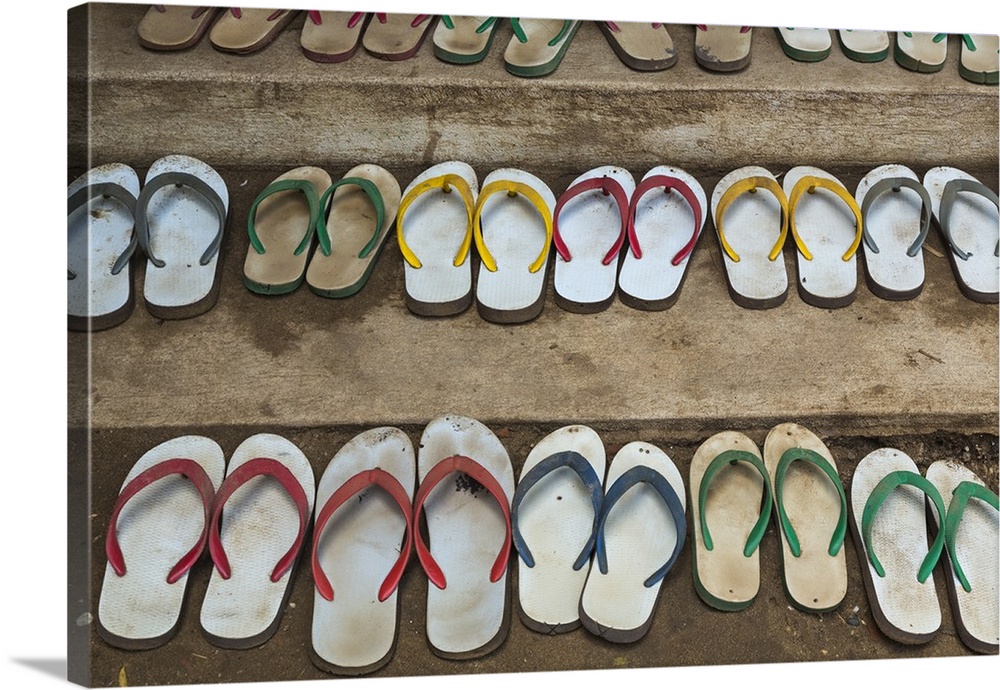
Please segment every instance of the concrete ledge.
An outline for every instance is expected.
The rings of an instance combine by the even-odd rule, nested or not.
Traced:
[[[157,321],[142,307],[142,267],[136,277],[137,309],[124,325],[90,336],[93,428],[258,425],[283,428],[420,424],[450,411],[498,424],[590,422],[700,436],[725,428],[755,429],[790,420],[815,425],[829,433],[920,433],[939,429],[997,432],[998,306],[973,303],[960,294],[936,230],[929,235],[924,257],[928,276],[923,294],[910,302],[887,302],[868,292],[859,262],[859,290],[855,304],[837,311],[808,307],[797,295],[795,256],[787,246],[785,259],[791,288],[785,305],[769,311],[744,310],[733,303],[727,292],[718,243],[709,221],[696,248],[680,298],[667,312],[639,312],[617,302],[596,316],[567,313],[555,305],[550,275],[543,315],[531,323],[504,327],[483,321],[474,308],[451,319],[420,319],[405,308],[402,257],[391,237],[366,287],[354,297],[335,301],[316,296],[304,286],[288,296],[266,297],[251,293],[242,284],[243,261],[248,248],[244,216],[253,198],[279,171],[222,170],[230,189],[232,213],[223,247],[222,285],[217,306],[205,315],[184,321]],[[84,367],[88,336],[71,332],[70,341]],[[70,426],[86,423],[86,408],[71,406]],[[839,172],[844,185],[854,190],[861,173]],[[74,394],[86,398],[86,377],[78,377]],[[547,180],[559,194],[570,179]],[[711,191],[718,178],[698,178]],[[413,173],[396,172],[403,186]]]
[[[367,159],[391,168],[457,159],[488,168],[515,165],[535,170],[586,169],[600,160],[643,170],[665,160],[699,172],[720,173],[750,163],[781,169],[804,163],[870,167],[886,161],[924,168],[951,162],[995,170],[998,150],[997,88],[968,83],[957,74],[958,36],[950,37],[949,62],[939,74],[917,74],[903,69],[891,59],[870,65],[849,61],[836,44],[829,59],[815,64],[795,62],[782,53],[772,28],[754,29],[752,64],[740,74],[721,75],[702,70],[694,61],[694,27],[669,25],[680,59],[672,69],[656,73],[634,72],[621,63],[593,22],[585,22],[555,74],[533,81],[506,73],[501,55],[512,34],[508,23],[499,30],[488,58],[478,65],[459,67],[435,59],[429,37],[415,58],[397,64],[378,60],[361,51],[347,63],[324,65],[304,58],[298,41],[304,15],[292,22],[273,44],[257,54],[236,57],[213,50],[207,39],[193,49],[175,54],[154,53],[139,47],[134,30],[147,6],[91,4],[89,35],[78,27],[71,39],[72,52],[90,51],[90,62],[70,61],[70,83],[80,89],[89,79],[90,115],[78,106],[70,114],[70,157],[84,161],[88,148],[94,162],[120,161],[141,167],[167,152],[186,152],[224,166],[290,166],[313,160],[341,165]]]

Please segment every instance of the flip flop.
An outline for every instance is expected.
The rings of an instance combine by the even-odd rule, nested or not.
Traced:
[[[281,32],[298,14],[298,10],[231,7],[222,15],[209,32],[209,40],[217,50],[239,54],[249,54],[260,50],[274,41]]]
[[[510,499],[514,492],[513,470],[506,449],[490,430],[475,420],[457,416],[447,416],[431,420],[422,435],[417,461],[420,484],[414,500],[414,526],[420,525],[421,516],[425,517],[429,546],[425,543],[420,531],[415,529],[416,554],[428,578],[426,625],[428,642],[434,654],[445,659],[469,659],[484,656],[503,644],[509,629],[509,578],[507,565],[511,546]]]
[[[136,204],[136,230],[139,244],[147,256],[143,293],[146,308],[153,316],[163,319],[181,319],[199,315],[211,309],[217,301],[221,276],[220,250],[228,213],[229,196],[225,181],[212,167],[197,159],[183,155],[170,155],[155,161],[147,172],[145,182]]]
[[[361,164],[348,171],[343,178],[330,186],[319,200],[320,213],[316,229],[320,247],[330,247],[330,252],[322,251],[314,253],[304,278],[313,292],[324,297],[341,298],[355,294],[365,285],[374,267],[394,223],[400,200],[400,188],[394,176],[384,168],[373,164]]]
[[[358,675],[372,672],[386,665],[394,655],[398,634],[400,599],[398,585],[412,550],[412,500],[415,484],[414,448],[405,433],[396,428],[382,427],[362,432],[344,445],[327,465],[317,491],[317,511],[312,547],[312,570],[315,586],[310,654],[313,663],[322,670],[343,675]]]
[[[843,52],[849,59],[860,62],[877,62],[885,60],[888,56],[890,42],[888,33],[884,31],[842,29],[837,32],[838,41]]]
[[[128,473],[111,514],[107,531],[105,551],[108,557],[98,606],[97,629],[102,638],[112,646],[130,650],[153,649],[166,643],[174,636],[179,626],[190,569],[202,554],[208,539],[212,503],[226,471],[223,450],[213,440],[199,436],[182,436],[162,443],[143,454]]]
[[[728,290],[733,301],[741,307],[752,309],[766,309],[780,306],[787,297],[788,281],[782,251],[788,231],[788,199],[773,175],[761,166],[747,166],[733,171],[724,176],[714,188],[712,200],[714,223],[721,248]]]
[[[1000,78],[1000,37],[996,34],[963,34],[959,68],[960,75],[965,79],[975,83],[991,85],[997,85]]]
[[[942,166],[930,169],[924,176],[923,183],[931,199],[934,217],[949,248],[948,257],[962,293],[971,300],[984,303],[997,303],[1000,295],[1000,242],[998,238],[1000,223],[997,194],[970,175],[955,168]]]
[[[109,164],[94,168],[72,182],[68,188],[68,287],[67,291],[68,329],[76,331],[95,331],[110,328],[125,321],[134,309],[134,291],[131,270],[131,259],[139,242],[134,231],[135,208],[140,188],[139,178],[132,168],[123,164]]]
[[[473,218],[474,238],[482,263],[476,288],[476,299],[479,312],[484,319],[497,323],[518,323],[528,321],[538,316],[544,307],[548,261],[553,232],[552,215],[556,200],[550,189],[543,181],[527,172],[503,167],[487,175],[479,194]]]
[[[929,551],[925,497],[942,517],[946,513],[942,498],[933,485],[920,475],[917,466],[909,456],[896,449],[883,448],[870,453],[858,463],[851,483],[850,498],[850,524],[872,613],[881,631],[891,639],[904,644],[922,644],[930,641],[940,629],[941,613],[932,574],[945,545],[945,533],[940,531]]]
[[[204,636],[215,646],[232,649],[249,649],[264,644],[278,628],[290,594],[313,508],[315,481],[311,465],[300,449],[288,440],[273,434],[257,434],[243,441],[232,454],[227,470],[227,475],[216,493],[208,544],[214,567],[201,608],[199,624]]]
[[[481,16],[467,17],[442,15],[432,38],[435,56],[444,61],[455,64],[472,64],[482,61],[490,51],[495,33],[500,25],[498,18]]]
[[[587,426],[573,425],[553,431],[536,444],[524,462],[512,503],[511,518],[513,541],[518,553],[518,612],[524,625],[534,631],[549,634],[566,632],[579,627],[580,600],[590,567],[601,503],[604,497],[603,480],[606,468],[606,458],[603,444],[597,433]]]
[[[803,611],[820,613],[835,610],[845,598],[848,585],[847,569],[843,546],[847,528],[847,499],[833,457],[826,445],[812,432],[798,424],[786,423],[775,426],[766,437],[763,454],[774,496],[774,513],[782,545],[782,569],[785,592],[792,604]]]
[[[345,61],[352,57],[361,45],[362,35],[370,17],[366,12],[343,12],[310,10],[303,25],[300,42],[304,55],[315,62],[332,63]]]
[[[147,49],[164,51],[181,50],[194,46],[200,41],[217,16],[221,9],[216,7],[159,5],[153,4],[139,23],[137,29],[140,45]]]
[[[629,214],[629,200],[635,188],[635,182],[628,170],[613,166],[603,166],[593,169],[575,179],[556,203],[553,220],[553,242],[556,253],[554,272],[555,302],[565,310],[577,313],[594,313],[606,309],[614,298],[621,252],[625,240]]]
[[[478,181],[474,170],[465,162],[449,161],[432,166],[416,177],[407,187],[400,202],[396,222],[397,242],[404,259],[405,302],[410,311],[423,316],[448,316],[462,313],[472,304],[472,275],[470,253],[473,235],[472,222],[478,191]],[[427,193],[441,189],[441,193]]]
[[[541,77],[552,73],[558,68],[568,47],[582,22],[575,20],[540,19],[523,19],[511,18],[514,33],[504,53],[504,60],[507,71],[520,77]]]
[[[723,26],[695,25],[695,59],[703,68],[717,72],[732,72],[742,70],[750,64],[751,58],[752,26]]]
[[[595,547],[598,568],[590,568],[580,602],[580,618],[585,628],[609,642],[630,643],[641,639],[650,628],[665,577],[671,570],[684,545],[686,535],[685,490],[682,477],[672,460],[656,446],[641,442],[633,442],[622,447],[611,462],[606,482],[609,487],[603,501],[597,526]]]
[[[657,166],[646,174],[631,196],[628,227],[629,245],[619,276],[619,297],[624,304],[641,310],[664,310],[673,305],[678,298],[685,279],[688,265],[705,223],[707,203],[704,191],[695,178],[680,168],[669,166]]]
[[[940,71],[944,66],[947,56],[947,33],[896,32],[896,44],[893,53],[897,63],[907,69],[918,72],[929,73]]]
[[[665,25],[661,23],[598,21],[598,26],[615,52],[625,65],[638,71],[657,71],[667,69],[677,62],[677,52]]]
[[[320,213],[319,195],[333,184],[329,174],[317,167],[303,166],[283,173],[262,190],[252,204],[247,216],[247,226],[250,242],[244,264],[244,284],[251,291],[266,295],[285,294],[297,289],[304,278]],[[321,247],[321,251],[331,252],[329,244]]]
[[[905,166],[893,164],[880,166],[867,174],[860,182],[855,196],[862,212],[864,248],[863,255],[866,281],[870,291],[885,300],[906,300],[914,298],[922,291],[925,275],[922,247],[928,231],[932,214],[930,197],[914,172]]]
[[[789,226],[797,247],[798,289],[800,297],[808,304],[822,308],[837,308],[847,306],[854,301],[857,291],[857,253],[863,234],[862,214],[854,198],[836,177],[818,168],[807,166],[798,166],[785,173],[783,184],[789,203]]]
[[[760,583],[759,544],[764,535],[771,512],[772,494],[768,472],[756,446],[748,437],[736,432],[726,431],[712,436],[699,447],[692,459],[690,467],[691,512],[694,541],[692,558],[695,588],[702,600],[714,608],[726,611],[737,611],[747,608],[758,594]]]
[[[822,61],[829,56],[832,48],[832,43],[829,30],[817,28],[807,28],[779,27],[775,29],[780,45],[787,56],[797,61],[810,62]]]
[[[397,14],[375,13],[375,18],[370,21],[362,39],[364,47],[371,55],[385,60],[398,61],[410,58],[418,51],[434,22],[434,15],[422,14]]]
[[[950,461],[937,461],[928,468],[926,477],[941,495],[946,509],[945,532],[947,558],[942,558],[949,598],[958,634],[966,646],[979,653],[996,654],[1000,651],[1000,629],[998,595],[1000,580],[998,573],[998,497],[969,469]],[[936,514],[932,514],[937,528],[942,529]]]

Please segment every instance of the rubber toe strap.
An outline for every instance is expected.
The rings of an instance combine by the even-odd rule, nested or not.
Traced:
[[[782,454],[775,472],[774,489],[774,501],[778,509],[779,525],[784,533],[793,556],[797,557],[801,556],[801,547],[796,534],[787,516],[782,499],[784,478],[789,467],[794,461],[804,461],[816,466],[827,476],[834,485],[838,493],[840,501],[840,510],[837,523],[828,548],[828,555],[836,556],[843,544],[847,527],[847,501],[844,489],[838,473],[827,459],[814,451],[804,448],[790,448]]]
[[[727,209],[737,197],[744,193],[756,194],[759,189],[763,189],[772,193],[778,201],[781,209],[781,227],[778,239],[768,256],[769,261],[775,261],[780,255],[788,233],[789,223],[788,200],[782,188],[773,178],[761,176],[752,176],[737,181],[724,192],[716,207],[714,223],[723,249],[732,261],[737,263],[741,260],[726,239],[723,229],[723,220]]]
[[[952,236],[950,227],[951,213],[959,192],[971,192],[987,198],[995,205],[1000,206],[1000,201],[997,194],[980,182],[969,179],[954,179],[945,184],[941,199],[939,211],[940,227],[953,252],[962,260],[967,260],[971,255],[958,247]],[[993,254],[1000,255],[1000,240]]]
[[[125,205],[133,216],[133,231],[128,246],[117,259],[112,267],[111,274],[116,275],[128,264],[138,244],[138,237],[134,230],[137,200],[126,188],[113,183],[105,182],[85,186],[68,197],[68,215],[100,196],[113,198]],[[70,272],[71,279],[75,277],[74,273]]]
[[[586,543],[573,565],[573,570],[579,570],[588,562],[594,547],[600,509],[604,496],[602,481],[597,475],[593,467],[585,457],[574,451],[563,451],[549,456],[533,467],[520,480],[515,491],[511,508],[511,526],[514,545],[527,567],[534,567],[535,561],[518,527],[520,506],[525,497],[532,487],[551,473],[561,468],[568,467],[574,471],[590,494],[594,513],[591,531]]]
[[[620,498],[630,489],[638,483],[645,483],[652,487],[665,502],[673,520],[677,535],[677,540],[673,551],[666,562],[646,579],[643,584],[648,588],[661,581],[673,565],[681,551],[686,537],[686,520],[684,508],[673,487],[665,477],[654,469],[647,466],[635,466],[623,473],[608,490],[601,511],[597,530],[596,551],[599,570],[606,575],[609,569],[606,550],[605,527],[609,515]]]
[[[193,460],[182,458],[174,458],[156,464],[140,473],[123,488],[117,499],[109,522],[105,546],[106,556],[115,573],[119,576],[126,575],[126,564],[117,537],[117,525],[119,514],[126,503],[143,489],[160,479],[173,475],[180,475],[192,482],[201,497],[204,513],[204,527],[198,540],[191,550],[180,559],[167,575],[166,580],[168,584],[173,584],[186,574],[201,555],[208,539],[211,509],[215,494],[214,485],[204,468]]]
[[[954,489],[948,509],[945,524],[945,538],[947,550],[956,575],[966,592],[971,592],[972,588],[958,561],[956,546],[957,534],[967,505],[970,498],[976,498],[986,503],[995,510],[1000,510],[998,503],[998,496],[983,485],[973,482],[962,482]]]
[[[257,253],[262,255],[266,253],[266,249],[260,240],[255,228],[257,208],[263,200],[276,193],[290,191],[300,191],[306,196],[309,212],[309,222],[306,232],[294,252],[295,257],[299,255],[310,247],[319,215],[319,204],[317,192],[313,184],[307,180],[301,179],[286,179],[273,182],[260,193],[251,205],[247,219],[247,226],[251,245]]]
[[[876,556],[871,537],[874,521],[879,509],[892,491],[902,485],[914,486],[924,492],[934,505],[939,514],[939,524],[944,524],[946,512],[941,496],[933,484],[919,474],[904,470],[900,470],[888,474],[878,483],[869,496],[864,507],[862,517],[862,534],[870,563],[880,577],[885,577],[884,569]],[[939,530],[937,535],[917,574],[917,580],[921,583],[926,581],[940,557],[945,544],[945,530]]]
[[[631,249],[636,259],[641,259],[642,255],[635,229],[635,219],[640,199],[648,192],[659,187],[663,187],[666,193],[672,189],[678,191],[692,209],[695,219],[694,230],[687,244],[672,259],[672,265],[677,266],[691,254],[697,241],[702,224],[702,209],[696,194],[686,182],[676,177],[664,175],[656,175],[643,180],[637,187],[632,196],[628,224],[628,232]]]
[[[427,473],[417,491],[414,502],[414,524],[419,524],[424,502],[434,487],[449,475],[455,472],[463,472],[483,486],[499,505],[505,521],[505,535],[503,545],[490,571],[489,580],[495,583],[505,575],[512,539],[509,501],[503,488],[489,470],[470,458],[458,454],[442,460]],[[430,581],[440,589],[445,589],[447,585],[445,575],[431,554],[419,532],[415,539],[415,548],[418,558]]]
[[[591,178],[583,181],[567,189],[558,199],[553,216],[553,243],[556,250],[566,263],[571,261],[572,257],[559,232],[558,223],[560,212],[568,201],[588,191],[601,190],[605,196],[610,194],[617,204],[621,221],[621,226],[619,234],[615,242],[602,260],[602,265],[608,265],[617,258],[622,247],[629,227],[628,221],[629,213],[629,200],[622,186],[613,178],[605,176],[598,178]]]
[[[573,20],[564,20],[559,32],[546,44],[550,47],[555,47],[566,35],[573,23]],[[518,18],[511,18],[510,20],[515,36],[520,43],[528,43],[528,37],[521,26]]]
[[[155,257],[151,250],[149,220],[147,214],[148,205],[153,195],[160,189],[172,184],[191,188],[210,202],[218,217],[218,231],[200,258],[199,263],[203,266],[208,264],[218,252],[222,241],[227,215],[226,204],[215,190],[202,179],[191,174],[182,172],[166,172],[146,183],[137,200],[136,207],[136,228],[140,245],[150,261],[154,266],[161,268],[165,265],[163,261]]]
[[[868,211],[878,197],[888,191],[899,192],[904,187],[915,191],[919,194],[921,201],[920,229],[916,239],[907,250],[906,254],[911,257],[916,256],[920,251],[927,235],[929,229],[932,212],[932,204],[928,193],[924,186],[911,178],[898,177],[882,179],[869,188],[861,205],[862,217],[864,221],[863,235],[865,244],[871,252],[877,254],[879,250],[875,241],[869,233],[868,220]]]
[[[311,562],[313,577],[317,590],[322,597],[328,601],[334,601],[334,590],[319,561],[318,552],[319,544],[327,523],[336,510],[353,497],[370,486],[377,486],[386,491],[400,509],[405,521],[405,541],[399,556],[379,588],[378,598],[381,603],[389,598],[397,588],[409,558],[413,539],[412,509],[407,492],[393,475],[379,468],[360,471],[343,483],[328,499],[317,515],[314,529]]]
[[[522,182],[503,180],[497,180],[486,185],[480,192],[473,215],[474,239],[484,267],[491,272],[497,272],[496,261],[486,246],[483,237],[481,222],[481,216],[486,200],[495,193],[504,191],[511,197],[521,194],[533,205],[543,220],[546,236],[542,250],[538,257],[528,268],[530,273],[536,273],[544,266],[548,256],[549,247],[552,242],[553,230],[553,224],[548,205],[534,188]]]
[[[370,180],[358,177],[346,177],[330,185],[319,200],[320,211],[317,223],[317,232],[320,248],[324,255],[329,256],[332,250],[332,245],[327,225],[328,202],[337,188],[352,185],[360,187],[369,198],[376,212],[376,220],[372,236],[357,256],[361,259],[366,258],[378,244],[378,239],[382,229],[385,218],[385,207],[383,198],[377,186]]]
[[[856,224],[856,232],[855,237],[850,246],[841,259],[848,262],[856,252],[862,239],[864,226],[861,211],[852,195],[839,183],[828,178],[806,175],[796,182],[789,195],[789,223],[793,237],[799,250],[806,260],[812,260],[812,256],[798,232],[795,223],[795,212],[802,195],[807,193],[813,194],[818,187],[832,192],[846,204],[854,215]]]
[[[457,174],[449,173],[426,180],[414,186],[401,200],[396,218],[397,241],[405,261],[412,267],[416,269],[421,268],[422,264],[419,259],[409,247],[405,240],[404,231],[404,215],[411,205],[420,195],[435,189],[439,189],[446,194],[450,194],[453,189],[457,190],[465,206],[467,217],[467,222],[463,239],[452,264],[457,267],[464,263],[468,255],[472,243],[473,233],[472,227],[475,204],[474,195],[467,181]]]
[[[744,557],[749,557],[758,547],[764,535],[771,512],[772,498],[772,492],[768,473],[765,466],[759,457],[747,451],[735,450],[728,450],[721,453],[713,459],[706,469],[702,477],[699,493],[699,510],[700,526],[704,547],[710,551],[714,549],[708,526],[705,508],[709,486],[716,473],[725,465],[740,462],[747,462],[758,471],[763,479],[765,504],[756,523],[751,530],[743,551]]]
[[[223,579],[229,579],[231,575],[231,567],[221,539],[220,528],[224,505],[235,492],[249,481],[257,477],[266,476],[273,478],[282,486],[295,503],[299,517],[299,527],[296,537],[288,551],[280,558],[270,576],[271,582],[277,582],[292,567],[302,546],[310,515],[310,508],[308,498],[300,482],[286,466],[274,459],[260,457],[248,461],[242,464],[226,477],[217,493],[211,521],[211,530],[209,538],[209,550],[215,567]]]

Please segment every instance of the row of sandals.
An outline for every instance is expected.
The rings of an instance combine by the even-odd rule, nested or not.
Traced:
[[[658,446],[638,441],[624,445],[608,463],[600,435],[585,425],[564,426],[540,440],[524,460],[516,484],[510,456],[497,436],[480,422],[461,416],[444,416],[427,424],[416,450],[405,432],[388,426],[365,431],[348,442],[328,462],[317,486],[311,462],[293,442],[271,433],[246,438],[227,462],[217,442],[202,436],[177,437],[146,451],[127,475],[106,527],[107,564],[100,593],[98,629],[107,643],[128,649],[149,649],[164,644],[177,632],[191,568],[206,549],[215,565],[199,613],[199,627],[211,643],[236,650],[259,646],[275,634],[291,590],[296,564],[303,560],[314,584],[310,654],[315,665],[334,674],[374,672],[390,661],[397,639],[400,579],[413,552],[427,576],[426,635],[432,652],[447,659],[478,658],[498,648],[508,634],[511,548],[517,563],[517,612],[527,628],[550,635],[580,627],[613,643],[637,642],[649,631],[661,595],[682,586],[672,567],[689,542],[695,588],[706,605],[729,612],[748,608],[760,591],[759,547],[773,516],[780,541],[784,589],[792,605],[806,612],[833,611],[849,589],[844,548],[850,528],[874,616],[880,629],[893,640],[916,645],[931,640],[942,624],[933,571],[945,579],[959,636],[975,652],[998,652],[998,498],[973,472],[952,461],[936,461],[922,476],[912,458],[894,448],[877,449],[857,463],[847,496],[834,458],[822,440],[800,424],[780,424],[768,433],[762,452],[745,434],[729,431],[711,436],[693,453],[685,479],[675,462]]]
[[[300,41],[304,56],[319,62],[342,62],[352,57],[362,45],[369,54],[388,60],[405,60],[415,55],[428,35],[433,34],[434,53],[439,59],[456,64],[470,64],[483,61],[504,18],[476,16],[466,17],[442,15],[435,26],[435,15],[346,12],[310,10],[303,24]],[[280,9],[187,7],[153,5],[137,26],[140,45],[152,50],[180,50],[196,45],[207,32],[214,48],[231,53],[250,54],[268,45],[301,11]],[[513,33],[504,52],[505,69],[518,76],[537,77],[555,72],[582,22],[577,20],[510,18]],[[596,22],[621,60],[631,68],[643,71],[664,70],[676,63],[678,55],[666,26],[661,23],[605,21]],[[717,72],[741,71],[751,63],[752,27],[695,25],[695,58],[702,67]],[[947,58],[947,34],[898,32],[893,51],[897,63],[913,71],[932,72],[942,70]],[[958,72],[967,80],[985,84],[997,84],[997,35],[963,34]],[[831,32],[826,29],[781,27],[775,29],[782,49],[790,58],[813,63],[824,59],[832,52]],[[844,53],[852,60],[863,62],[884,61],[890,50],[890,33],[882,31],[839,30],[836,37]]]
[[[283,173],[261,191],[247,212],[249,242],[244,262],[244,285],[263,295],[288,294],[305,282],[314,293],[334,299],[354,295],[365,285],[394,225],[404,264],[406,305],[422,317],[460,314],[475,301],[482,318],[499,323],[525,322],[539,316],[545,304],[549,265],[554,265],[555,302],[568,311],[588,313],[606,309],[615,298],[636,309],[663,310],[676,302],[710,210],[708,197],[698,180],[677,166],[654,166],[638,183],[624,167],[600,166],[578,176],[558,199],[544,181],[523,170],[504,168],[491,172],[480,187],[476,172],[466,163],[451,160],[428,168],[402,190],[391,172],[373,163],[355,166],[336,182],[324,169],[306,165]],[[933,217],[940,228],[959,287],[968,299],[995,304],[1000,293],[1000,223],[997,194],[967,173],[948,166],[933,167],[921,179],[905,165],[881,165],[864,176],[853,194],[833,175],[813,166],[797,166],[777,177],[763,167],[749,165],[726,174],[713,189],[711,208],[730,295],[743,308],[768,309],[783,304],[790,286],[782,251],[790,234],[796,247],[799,295],[806,303],[823,308],[845,307],[856,299],[860,253],[869,290],[886,300],[914,299],[926,281],[922,249]],[[145,305],[157,318],[188,318],[214,307],[220,289],[219,253],[229,210],[226,182],[211,166],[188,156],[174,155],[155,161],[140,192],[139,176],[125,164],[95,167],[69,186],[69,317],[71,329],[101,329],[119,324],[130,315],[135,297],[129,260],[141,250],[148,258],[143,289]]]

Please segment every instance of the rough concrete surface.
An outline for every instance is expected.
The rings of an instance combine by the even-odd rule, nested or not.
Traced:
[[[894,161],[924,168],[958,157],[974,167],[995,168],[998,139],[997,88],[969,83],[957,74],[958,36],[950,36],[949,63],[939,73],[915,75],[890,59],[870,64],[852,62],[835,45],[830,58],[814,65],[785,57],[771,28],[754,28],[751,65],[739,74],[719,74],[700,69],[694,58],[694,27],[668,24],[679,57],[677,65],[663,72],[639,73],[623,65],[593,22],[584,22],[556,73],[541,79],[524,79],[505,72],[502,52],[513,34],[508,22],[499,30],[486,60],[470,66],[447,65],[434,57],[429,37],[415,57],[397,64],[379,60],[361,51],[344,64],[317,64],[302,56],[299,38],[305,14],[295,20],[263,51],[243,57],[215,51],[206,39],[189,51],[163,55],[140,48],[134,30],[146,6],[93,4],[87,46],[82,26],[71,35],[78,52],[90,47],[90,63],[71,61],[70,82],[91,81],[90,147],[93,158],[144,165],[167,152],[191,152],[220,164],[293,166],[301,160],[334,161],[371,160],[389,168],[455,159],[492,169],[516,161],[530,170],[561,164],[578,170],[598,159],[646,169],[668,157],[673,164],[721,173],[749,163],[783,167],[818,161],[845,166]],[[70,151],[75,157],[87,154],[86,108],[70,111]]]
[[[973,85],[958,77],[956,36],[945,71],[919,76],[888,61],[867,65],[850,62],[835,45],[829,60],[812,66],[785,58],[771,29],[755,29],[753,65],[737,75],[707,74],[693,60],[693,28],[669,25],[681,59],[665,73],[641,74],[622,66],[595,25],[583,25],[557,74],[541,80],[522,80],[503,71],[502,52],[511,30],[502,28],[485,63],[460,69],[436,61],[427,42],[415,59],[393,65],[360,53],[341,65],[315,65],[299,53],[297,19],[262,54],[240,57],[215,52],[206,42],[178,55],[159,55],[138,48],[133,29],[147,6],[98,4],[71,16],[69,180],[91,165],[121,160],[143,175],[154,159],[169,153],[193,154],[217,168],[229,187],[231,209],[223,245],[219,303],[207,314],[183,321],[155,320],[142,305],[143,258],[133,262],[137,307],[125,324],[101,333],[69,333],[69,606],[70,678],[97,686],[115,686],[124,667],[129,685],[328,678],[308,661],[312,580],[302,567],[276,636],[256,650],[215,649],[198,632],[198,612],[211,569],[207,559],[195,566],[178,637],[157,651],[125,652],[106,645],[94,631],[108,517],[124,476],[143,451],[187,432],[210,436],[229,454],[251,433],[282,433],[302,448],[318,476],[345,441],[373,425],[400,426],[415,442],[429,419],[448,412],[475,417],[494,429],[510,453],[516,475],[533,444],[563,423],[588,423],[600,433],[610,455],[630,440],[645,440],[667,450],[685,478],[697,444],[719,429],[744,430],[759,444],[773,424],[795,420],[819,434],[832,450],[848,492],[854,468],[869,451],[888,445],[907,451],[923,471],[935,459],[958,459],[997,490],[1000,353],[997,306],[973,303],[960,294],[935,227],[923,253],[928,275],[922,295],[909,302],[887,302],[869,293],[859,264],[857,299],[845,309],[808,307],[796,293],[795,248],[790,239],[783,255],[791,285],[786,303],[769,311],[742,310],[728,296],[715,228],[707,221],[678,302],[666,312],[638,312],[617,301],[595,316],[565,313],[554,302],[551,275],[543,314],[528,325],[500,326],[483,321],[474,308],[446,320],[416,317],[405,308],[401,253],[392,234],[364,290],[347,300],[323,299],[303,286],[290,295],[263,298],[242,284],[247,208],[262,188],[291,166],[320,165],[336,179],[358,162],[378,162],[395,174],[402,188],[428,164],[457,157],[471,163],[481,179],[498,166],[517,166],[542,176],[557,196],[584,170],[607,163],[624,164],[637,179],[655,164],[679,165],[695,175],[708,194],[723,174],[743,164],[764,164],[777,174],[796,164],[816,165],[838,176],[852,192],[865,172],[883,163],[906,163],[920,176],[933,165],[955,165],[997,189],[998,119],[997,88]],[[928,645],[907,647],[884,638],[872,618],[850,534],[847,539],[848,595],[836,612],[809,615],[791,608],[782,589],[778,536],[772,524],[761,547],[761,594],[747,611],[728,615],[705,606],[694,591],[689,547],[668,575],[650,633],[638,643],[619,647],[581,630],[546,638],[530,631],[514,615],[506,644],[484,659],[456,663],[433,656],[423,635],[426,580],[414,561],[403,577],[400,633],[395,659],[377,675],[392,676],[970,655],[957,637],[943,581],[935,574],[943,618],[942,632]]]

